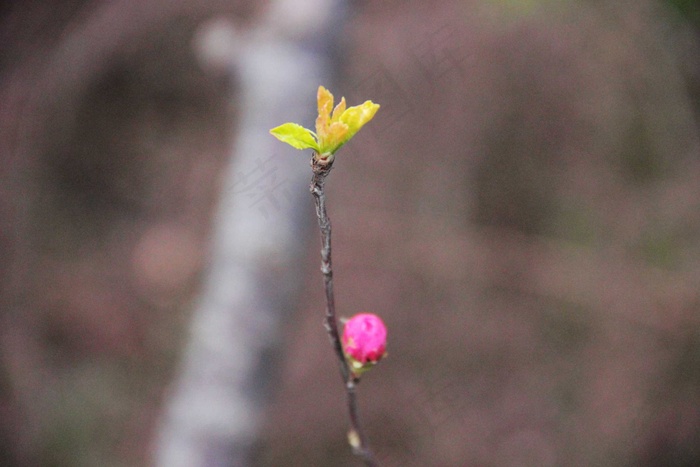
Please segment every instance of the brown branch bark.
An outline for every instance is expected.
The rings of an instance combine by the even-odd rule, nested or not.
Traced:
[[[350,429],[348,433],[348,440],[353,450],[353,454],[362,459],[368,467],[378,467],[379,464],[369,446],[368,439],[361,426],[356,390],[359,379],[353,374],[345,357],[339,332],[334,300],[331,239],[331,224],[326,207],[326,198],[324,188],[326,178],[332,168],[332,158],[321,160],[314,155],[311,161],[313,174],[310,189],[315,201],[316,213],[320,230],[322,243],[321,258],[321,271],[323,276],[326,301],[325,320],[325,326],[335,353],[339,361],[340,372],[345,386],[350,424]]]

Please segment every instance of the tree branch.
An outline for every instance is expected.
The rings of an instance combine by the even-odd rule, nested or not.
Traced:
[[[359,379],[353,374],[345,357],[338,328],[333,288],[333,277],[331,251],[331,223],[326,210],[326,198],[324,190],[325,179],[332,169],[332,157],[324,160],[317,158],[315,154],[311,161],[313,174],[310,189],[315,201],[316,213],[321,234],[322,245],[321,256],[321,271],[323,275],[326,300],[325,327],[339,362],[340,371],[345,385],[350,423],[350,429],[348,435],[348,440],[353,450],[353,454],[362,459],[368,467],[379,467],[378,463],[368,444],[367,438],[361,426],[356,393],[356,389]]]

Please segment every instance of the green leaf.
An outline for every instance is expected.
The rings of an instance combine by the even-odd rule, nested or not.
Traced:
[[[319,147],[312,131],[297,124],[293,123],[286,123],[270,130],[270,133],[281,141],[286,143],[297,149],[313,149],[319,153]]]
[[[346,142],[353,137],[364,125],[372,119],[380,107],[378,104],[375,104],[371,101],[366,101],[361,105],[348,108],[340,117],[340,121],[345,123],[348,125],[349,129],[345,139]]]

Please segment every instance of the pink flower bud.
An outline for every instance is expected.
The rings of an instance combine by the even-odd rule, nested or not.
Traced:
[[[383,322],[377,315],[370,313],[361,313],[352,317],[346,322],[343,330],[342,341],[345,353],[348,357],[354,372],[365,369],[380,360],[385,355],[386,345],[387,331]]]

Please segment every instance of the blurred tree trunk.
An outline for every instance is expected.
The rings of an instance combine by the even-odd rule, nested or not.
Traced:
[[[247,465],[251,447],[255,442],[281,342],[284,319],[294,310],[300,282],[300,259],[306,245],[306,224],[312,211],[308,191],[310,171],[306,157],[270,138],[269,129],[287,121],[313,123],[316,87],[330,80],[330,55],[335,44],[336,21],[342,17],[343,2],[338,0],[280,0],[272,3],[266,17],[250,34],[240,38],[233,67],[242,82],[241,119],[217,219],[211,264],[204,290],[193,317],[190,340],[181,372],[173,391],[160,429],[156,455],[156,466],[170,467]]]

